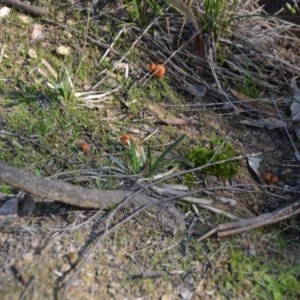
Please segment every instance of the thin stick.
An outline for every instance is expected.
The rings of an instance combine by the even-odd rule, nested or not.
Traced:
[[[278,217],[275,215],[270,217],[266,216],[266,220],[261,221],[260,223],[256,223],[254,219],[254,223],[249,226],[230,230],[225,230],[217,233],[219,237],[231,235],[246,231],[248,231],[252,229],[257,228],[275,223],[279,222],[299,213],[300,213],[300,208],[297,209],[284,215]]]
[[[48,14],[50,10],[48,9],[50,8],[43,7],[45,8],[30,5],[18,0],[0,0],[0,4],[5,4],[14,7],[30,14],[39,16],[42,15]]]
[[[221,224],[216,227],[197,240],[201,241],[214,234],[217,233],[219,237],[224,236],[230,235],[238,233],[271,224],[277,222],[281,221],[299,213],[300,213],[300,201],[293,204],[278,210],[272,213],[267,213],[254,218],[240,220],[236,222],[227,223]]]
[[[123,32],[125,27],[122,27],[121,29],[115,38],[112,43],[106,51],[101,59],[99,63],[102,63],[103,61],[112,49],[113,49],[114,45],[120,37]]]
[[[4,44],[1,50],[0,55],[0,64],[1,64],[4,53],[5,47],[6,49],[6,44]]]
[[[33,276],[30,280],[25,289],[22,293],[20,298],[18,299],[21,300],[25,299],[26,294],[30,287],[34,282],[35,281],[35,277]]]
[[[85,58],[84,52],[85,52],[87,41],[87,37],[89,26],[90,18],[90,14],[88,13],[86,28],[85,33],[84,39],[84,43],[82,51],[82,53],[78,66],[75,76],[74,81],[73,79],[74,83],[74,87],[76,84],[80,68],[82,63]]]

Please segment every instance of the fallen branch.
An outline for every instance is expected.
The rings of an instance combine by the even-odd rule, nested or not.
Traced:
[[[23,2],[19,0],[0,0],[0,4],[5,4],[19,9],[27,13],[34,15],[39,15],[37,16],[45,15],[49,13],[49,8],[43,8],[35,6],[30,5]]]
[[[131,197],[129,204],[139,207],[151,204],[155,206],[153,209],[165,212],[172,216],[176,224],[180,229],[184,229],[185,225],[183,216],[174,206],[174,204],[165,202],[161,203],[161,200],[147,195],[144,193],[138,193],[133,196],[134,191],[126,190],[102,190],[90,189],[58,181],[52,181],[48,179],[37,177],[11,166],[1,163],[0,164],[0,181],[11,186],[19,189],[29,194],[42,198],[46,198],[76,206],[86,208],[108,208],[121,202],[128,197]]]
[[[94,189],[89,189],[73,185],[68,183],[56,181],[52,181],[48,179],[37,177],[13,167],[0,163],[0,181],[4,183],[19,189],[27,193],[43,198],[47,198],[56,201],[63,202],[68,204],[86,208],[97,208],[101,207],[106,208],[118,203],[127,196],[132,193],[131,191],[113,190],[107,190],[101,191]],[[142,205],[150,202],[144,200],[144,194],[140,202]]]
[[[214,234],[217,233],[218,237],[221,237],[231,235],[242,232],[251,230],[252,229],[257,228],[271,224],[287,219],[296,214],[300,213],[300,201],[297,201],[296,203],[270,213],[263,214],[257,217],[249,219],[243,219],[236,222],[226,223],[218,225],[217,227],[211,230],[205,235],[198,239],[199,242]]]

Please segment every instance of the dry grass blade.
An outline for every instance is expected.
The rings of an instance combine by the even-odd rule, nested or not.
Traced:
[[[4,44],[1,49],[0,54],[0,65],[1,63],[3,58],[5,47],[6,49],[6,45]]]
[[[188,6],[186,6],[184,2],[181,0],[168,0],[169,3],[181,12],[186,15],[187,18],[191,21],[192,21],[194,27],[197,32],[201,31],[198,23],[199,22]]]
[[[93,91],[95,90],[88,92],[75,92],[74,96],[82,103],[85,104],[94,104],[100,102],[102,102],[108,100],[110,95],[116,92],[121,89],[121,86],[119,84],[118,86],[110,91],[105,92],[103,93],[99,93],[99,91]]]
[[[201,207],[208,210],[218,214],[221,214],[231,219],[237,219],[237,217],[230,213],[224,211],[215,207],[212,207],[213,201],[208,199],[203,199],[195,197],[188,196],[196,193],[200,191],[196,191],[188,192],[180,191],[168,188],[163,188],[155,186],[150,189],[152,189],[161,194],[167,195],[169,196],[170,195],[178,197],[183,200],[192,203],[196,203]]]
[[[124,31],[125,27],[123,27],[119,32],[110,46],[104,54],[101,59],[99,63],[100,64],[102,63],[109,53],[111,49],[113,49],[114,46],[117,41],[120,37],[121,35]]]
[[[205,54],[205,43],[202,36],[201,35],[201,30],[199,25],[200,23],[199,19],[197,19],[189,7],[186,6],[182,0],[168,0],[169,3],[184,14],[186,15],[187,19],[191,21],[192,22],[197,34],[195,37],[195,50],[194,48],[195,55],[202,59],[205,59],[206,55]]]
[[[44,64],[50,72],[54,78],[56,81],[58,77],[58,75],[57,73],[52,66],[44,59],[42,59],[42,64]]]

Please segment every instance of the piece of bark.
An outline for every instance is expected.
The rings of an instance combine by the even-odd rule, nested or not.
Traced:
[[[90,189],[74,185],[64,182],[50,180],[45,178],[37,177],[11,166],[1,163],[0,164],[0,181],[11,186],[19,189],[29,194],[43,198],[46,198],[76,206],[87,208],[108,208],[119,203],[134,193],[133,191],[127,190],[102,190]],[[153,209],[165,212],[172,216],[176,227],[181,230],[185,230],[185,224],[183,215],[175,208],[173,203],[167,202],[161,202],[161,200],[149,196],[144,193],[139,193],[130,199],[129,203],[137,207],[145,205],[153,204]]]
[[[40,16],[41,15],[45,15],[49,13],[49,8],[43,7],[45,8],[30,5],[23,2],[19,0],[0,0],[0,4],[3,4],[17,8],[27,13]]]
[[[198,57],[204,60],[206,59],[206,57],[205,42],[203,38],[199,33],[195,38],[194,50],[194,54]]]

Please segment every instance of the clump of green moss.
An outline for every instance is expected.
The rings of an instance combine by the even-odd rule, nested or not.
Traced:
[[[187,157],[189,160],[195,164],[195,167],[199,167],[204,165],[208,163],[212,163],[224,160],[227,160],[236,156],[236,154],[230,142],[225,142],[219,138],[213,137],[211,141],[211,148],[202,147],[198,146],[191,150]],[[213,165],[203,169],[201,172],[206,174],[211,175],[219,176],[225,179],[230,178],[236,174],[238,170],[238,161],[229,161],[231,162],[226,162],[219,164]]]
[[[183,181],[184,179],[184,184],[188,186],[189,187],[193,187],[194,185],[195,179],[193,175],[189,173],[185,174],[184,173]]]

